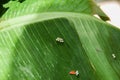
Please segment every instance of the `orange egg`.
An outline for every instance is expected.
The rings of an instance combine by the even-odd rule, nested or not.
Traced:
[[[74,75],[76,74],[76,71],[73,70],[69,72],[69,74]]]

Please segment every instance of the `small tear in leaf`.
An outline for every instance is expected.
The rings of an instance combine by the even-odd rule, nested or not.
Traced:
[[[21,3],[25,1],[26,0],[11,0],[13,1],[17,1]]]
[[[94,70],[96,71],[96,69],[92,62],[90,62],[91,65]]]
[[[24,2],[26,0],[19,0],[20,3]]]

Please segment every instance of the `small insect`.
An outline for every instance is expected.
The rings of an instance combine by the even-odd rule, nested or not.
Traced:
[[[77,69],[76,74],[76,76],[79,76],[79,73]]]
[[[57,42],[63,43],[64,41],[62,38],[58,37],[56,39]]]
[[[112,56],[115,60],[116,56],[115,53],[114,55],[113,53]]]
[[[69,72],[69,74],[79,76],[79,74],[78,70],[75,71],[73,70]]]

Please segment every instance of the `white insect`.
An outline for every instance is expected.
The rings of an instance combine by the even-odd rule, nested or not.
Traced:
[[[56,39],[57,42],[63,43],[64,41],[62,38],[58,37]]]
[[[114,55],[113,53],[112,56],[115,60],[116,56],[115,53]]]
[[[79,73],[77,69],[76,74],[76,76],[79,76]]]

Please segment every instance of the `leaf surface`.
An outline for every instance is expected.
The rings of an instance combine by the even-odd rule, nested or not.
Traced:
[[[88,15],[68,12],[52,12],[48,13],[42,13],[24,16],[16,18],[12,19],[9,20],[1,23],[0,26],[4,26],[1,28],[0,37],[0,42],[1,40],[0,46],[1,50],[0,55],[1,56],[0,61],[1,65],[0,66],[1,70],[0,75],[0,79],[5,80],[60,80],[75,80],[73,79],[82,80],[119,80],[120,78],[119,72],[120,68],[119,69],[120,64],[119,63],[120,57],[119,52],[120,48],[119,44],[120,36],[120,30],[111,25],[108,24],[100,20]],[[77,78],[75,75],[71,75],[68,73],[72,70],[78,70],[80,75]],[[64,43],[56,42],[56,37],[60,37],[64,39]],[[113,58],[112,54],[115,54],[116,58]],[[22,20],[23,18],[24,17],[24,20]]]

